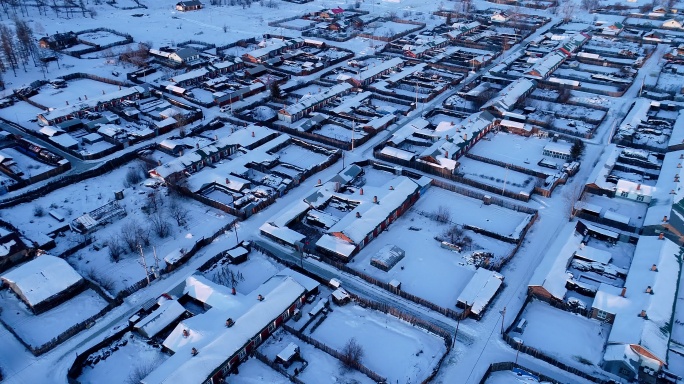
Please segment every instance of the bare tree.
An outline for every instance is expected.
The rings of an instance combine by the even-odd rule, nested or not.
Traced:
[[[100,287],[109,292],[112,293],[115,287],[115,283],[114,279],[107,275],[98,272],[92,267],[85,271],[84,275],[85,277],[99,285]]]
[[[130,252],[138,252],[139,238],[138,234],[140,227],[136,221],[132,220],[125,224],[121,228],[121,239],[126,246]]]
[[[169,222],[165,220],[165,219],[159,212],[155,212],[157,213],[152,214],[149,219],[150,223],[150,228],[157,236],[161,238],[165,238],[169,236],[171,232],[171,226]]]
[[[364,355],[364,351],[362,346],[352,336],[345,345],[341,351],[342,355],[341,361],[344,366],[348,368],[354,368],[360,364]]]
[[[230,287],[235,289],[239,284],[239,283],[244,281],[245,279],[243,275],[240,271],[236,272],[227,266],[224,266],[216,272],[211,280],[214,282],[221,285]]]
[[[108,252],[110,259],[114,262],[118,262],[125,253],[125,249],[123,245],[119,236],[114,235],[104,242],[108,248]]]
[[[434,220],[439,222],[442,223],[446,223],[450,222],[450,211],[448,207],[444,205],[440,205],[437,209],[433,214],[433,216]]]
[[[169,206],[168,210],[170,217],[174,219],[179,227],[185,225],[189,217],[189,212],[180,202],[178,198],[173,198]]]
[[[576,202],[581,200],[583,193],[584,184],[577,183],[573,185],[565,185],[562,197],[568,214],[568,219],[571,220],[573,219],[576,213],[574,208]]]
[[[8,26],[0,23],[0,46],[9,66],[11,67],[16,77],[16,70],[18,67],[18,60],[14,41],[12,37],[12,34]]]

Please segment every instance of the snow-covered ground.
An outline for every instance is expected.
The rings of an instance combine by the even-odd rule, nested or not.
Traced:
[[[333,310],[312,334],[313,338],[339,351],[343,349],[344,345],[353,337],[361,345],[364,351],[362,362],[366,367],[387,378],[389,382],[421,382],[430,374],[446,350],[443,340],[405,322],[378,312],[350,304],[342,307],[332,306]]]
[[[603,356],[604,347],[610,331],[610,325],[597,320],[588,318],[552,307],[547,304],[535,300],[528,304],[521,317],[527,320],[527,325],[522,333],[510,332],[510,336],[520,338],[525,346],[534,348],[549,356],[574,366],[578,366],[578,363],[598,366]]]

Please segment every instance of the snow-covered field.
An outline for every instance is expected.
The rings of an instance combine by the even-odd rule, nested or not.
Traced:
[[[227,268],[237,274],[240,273],[245,278],[236,287],[236,291],[243,294],[248,294],[285,267],[277,263],[260,252],[252,250],[249,254],[248,260],[243,263],[236,265],[225,264],[220,262],[216,264],[205,273],[205,277],[209,279],[213,279],[217,272]]]
[[[526,346],[534,348],[551,357],[573,366],[592,365],[598,366],[603,356],[604,347],[610,331],[610,325],[597,320],[588,318],[552,307],[547,304],[534,300],[526,307],[521,318],[527,319],[527,324],[522,334],[511,332],[511,336],[520,338]]]
[[[249,358],[246,362],[240,365],[239,370],[239,374],[229,376],[229,382],[232,384],[258,384],[262,383],[283,384],[291,383],[289,379],[255,358]]]
[[[515,193],[523,193],[529,196],[533,191],[538,178],[514,170],[464,157],[459,159],[459,163],[458,172],[464,177],[471,180],[500,189],[502,191],[507,191]]]
[[[496,371],[498,372],[493,372],[485,382],[485,384],[530,384],[541,383],[533,376],[529,375],[521,374],[511,371]]]
[[[387,378],[389,382],[413,383],[420,382],[428,376],[446,350],[443,340],[409,324],[382,313],[363,308],[351,304],[341,307],[333,305],[333,310],[313,333],[312,337],[337,350],[341,350],[352,337],[361,345],[364,351],[362,362],[366,367]]]

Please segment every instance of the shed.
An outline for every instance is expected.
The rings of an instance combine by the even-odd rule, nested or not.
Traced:
[[[341,306],[346,304],[350,302],[351,300],[351,296],[342,288],[337,288],[332,294],[332,298],[334,303]]]
[[[227,251],[227,254],[233,264],[239,264],[246,261],[248,256],[249,252],[248,250],[241,246],[238,246],[238,247],[231,249]]]
[[[290,342],[281,352],[279,352],[276,357],[276,362],[282,364],[286,368],[290,366],[299,356],[300,350],[298,346],[294,342]]]
[[[371,258],[370,263],[373,266],[387,272],[397,264],[401,260],[405,257],[405,251],[397,246],[389,244],[391,245],[387,245],[381,249]]]

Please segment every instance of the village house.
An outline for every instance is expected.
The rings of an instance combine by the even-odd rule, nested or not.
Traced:
[[[71,47],[72,46],[78,44],[78,41],[76,33],[70,31],[70,32],[61,33],[57,33],[49,36],[43,37],[39,40],[39,46],[42,48],[47,48],[55,50],[59,50]]]
[[[664,21],[661,26],[664,28],[682,29],[682,22],[676,19],[670,19],[665,21]]]
[[[528,95],[536,88],[536,82],[532,80],[522,78],[514,81],[499,92],[496,96],[485,103],[480,109],[480,110],[489,112],[498,117],[505,117],[517,107],[524,99]]]
[[[662,233],[673,241],[681,243],[684,238],[684,220],[682,215],[684,212],[684,192],[680,186],[682,181],[684,181],[684,151],[680,151],[668,152],[664,157],[656,185],[651,190],[651,202],[645,216],[643,226],[643,234],[658,235]]]
[[[557,141],[558,142],[550,142],[544,146],[542,153],[543,155],[564,160],[567,160],[571,159],[571,149],[572,145],[570,143]]]
[[[680,269],[678,258],[680,251],[679,247],[669,240],[651,236],[643,236],[639,239],[623,288],[601,283],[591,307],[591,317],[612,324],[603,360],[603,369],[627,379],[633,379],[646,369],[660,372],[667,363],[668,346],[670,339],[670,329],[668,325],[672,319]]]
[[[115,106],[121,105],[124,100],[137,100],[143,95],[148,93],[147,89],[141,86],[135,86],[133,87],[125,88],[93,98],[79,101],[75,104],[60,108],[53,109],[37,114],[38,120],[44,125],[54,125],[72,119],[84,117],[87,113],[103,111]]]
[[[375,80],[389,73],[399,67],[403,65],[404,61],[400,58],[395,57],[377,64],[374,64],[358,74],[354,77],[350,77],[343,79],[349,81],[356,86],[366,86]]]
[[[274,57],[286,51],[302,47],[305,43],[304,39],[300,38],[291,38],[287,39],[283,38],[277,38],[269,38],[262,41],[258,44],[258,48],[252,51],[243,54],[242,58],[247,61],[253,63],[261,63],[266,60]]]
[[[187,0],[183,1],[177,2],[175,7],[177,11],[185,12],[186,11],[198,10],[202,8],[204,6],[203,5],[200,1],[196,0]]]
[[[23,261],[29,256],[29,249],[17,232],[7,230],[1,227],[0,228],[0,271],[4,271],[10,267]]]
[[[341,83],[333,86],[317,94],[307,96],[301,99],[296,103],[290,105],[282,109],[278,113],[278,120],[288,123],[292,123],[302,118],[306,115],[317,110],[330,103],[340,96],[346,95],[351,92],[352,86],[347,83]]]
[[[141,380],[141,384],[150,384],[174,382],[219,384],[225,382],[224,379],[237,370],[237,366],[267,338],[272,334],[300,308],[311,293],[318,285],[315,281],[289,269],[274,276],[248,294],[244,295],[221,285],[215,284],[200,276],[192,276],[186,279],[184,294],[209,309],[206,312],[190,318],[179,323],[164,341],[163,346],[173,354]]]
[[[8,286],[29,308],[33,313],[38,314],[46,311],[64,302],[81,290],[84,285],[84,279],[63,259],[49,255],[42,255],[3,274],[0,278],[3,286]]]

